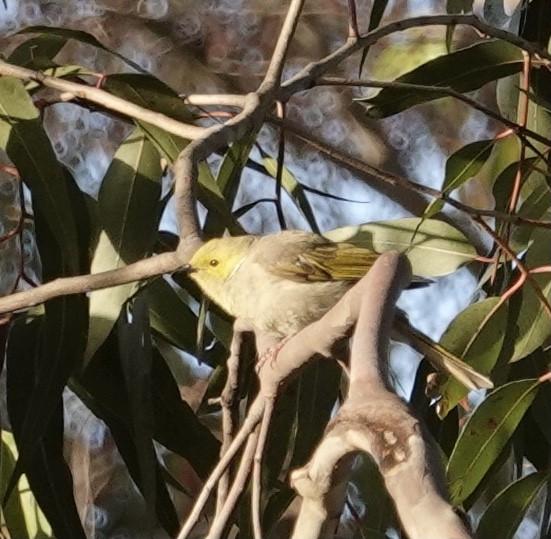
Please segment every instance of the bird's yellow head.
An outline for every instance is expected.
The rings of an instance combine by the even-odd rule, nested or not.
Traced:
[[[241,237],[227,237],[214,239],[207,242],[200,247],[194,254],[189,262],[190,267],[189,272],[190,277],[197,282],[197,283],[207,295],[214,299],[220,293],[220,289],[228,278],[237,270],[245,258],[249,250],[250,245],[254,240],[254,236],[243,236]]]

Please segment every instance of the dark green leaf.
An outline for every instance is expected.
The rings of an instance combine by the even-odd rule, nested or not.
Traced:
[[[523,416],[535,397],[540,384],[538,380],[531,379],[512,382],[500,387],[491,393],[473,413],[470,417],[461,433],[448,463],[447,471],[451,500],[454,505],[459,505],[471,494],[483,478],[501,452],[512,435]]]
[[[62,267],[60,274],[78,274],[78,247],[76,229],[67,188],[65,173],[56,158],[48,138],[43,129],[36,109],[20,81],[13,78],[4,76],[0,78],[0,147],[4,148],[32,193],[33,207],[42,213],[51,232],[57,241]]]
[[[156,466],[157,460],[153,440],[153,420],[151,382],[152,345],[149,324],[147,296],[139,293],[133,300],[127,303],[125,308],[118,320],[117,327],[120,360],[129,403],[131,424],[140,480],[140,488],[145,500],[147,509],[154,515],[156,496]]]
[[[130,134],[117,151],[101,185],[98,197],[97,209],[99,224],[102,230],[92,259],[92,272],[102,272],[122,267],[142,259],[151,253],[155,242],[159,220],[161,171],[158,153],[153,144],[137,129]],[[122,305],[137,291],[138,283],[131,283],[93,292],[90,296],[90,316],[91,320],[86,358],[90,358],[108,335],[119,315]]]
[[[298,208],[301,211],[311,227],[313,231],[319,233],[319,228],[316,221],[315,215],[305,194],[303,186],[299,183],[291,172],[284,166],[281,180],[283,189],[286,191]],[[266,170],[272,177],[276,178],[278,164],[277,161],[270,157],[265,156],[263,159],[263,164]]]
[[[501,299],[492,297],[471,305],[460,313],[452,322],[440,340],[440,344],[483,374],[490,374],[499,356],[503,344],[507,322],[507,303],[499,305]],[[468,389],[452,377],[448,377],[446,381],[435,391],[443,396],[438,402],[437,407],[438,415],[443,418],[468,393]]]
[[[107,47],[96,39],[93,35],[83,31],[65,28],[61,28],[42,26],[32,26],[20,31],[19,34],[34,33],[41,34],[50,36],[67,41],[71,39],[81,42],[106,51],[112,54],[122,60],[128,65],[140,73],[144,73],[145,71],[140,65],[128,59],[119,53]]]
[[[256,138],[256,132],[249,132],[241,140],[237,141],[228,149],[220,166],[217,176],[216,181],[229,210],[232,208],[239,185],[241,176]],[[219,216],[209,212],[206,218],[203,230],[204,234],[208,237],[216,237],[222,235],[226,227],[225,220],[220,219]]]
[[[459,187],[478,173],[489,157],[496,140],[490,139],[477,141],[462,147],[447,159],[445,177],[443,188],[445,193],[449,193]]]
[[[298,412],[295,442],[290,467],[293,468],[304,464],[321,438],[328,422],[333,408],[337,400],[340,385],[341,369],[336,363],[320,359],[312,364],[300,377],[299,384]]]
[[[494,498],[485,511],[478,525],[476,534],[478,539],[512,539],[521,523],[526,516],[528,510],[534,500],[549,480],[549,472],[537,472],[524,477],[509,485]]]
[[[522,51],[515,46],[501,40],[491,40],[482,42],[434,59],[396,79],[396,82],[427,85],[453,89],[460,92],[468,92],[479,88],[487,83],[518,72],[522,69],[523,61]],[[376,97],[359,100],[368,104],[367,114],[373,118],[387,117],[419,104],[428,102],[446,95],[435,92],[424,92],[420,90],[391,88],[385,88]]]
[[[369,23],[368,30],[369,32],[378,27],[382,18],[388,3],[388,0],[374,0],[369,19]],[[362,72],[365,61],[370,47],[365,47],[362,52],[361,60],[359,65],[358,76],[361,77]]]
[[[8,57],[8,61],[13,64],[36,70],[41,70],[50,68],[56,65],[52,60],[61,50],[67,42],[65,38],[55,35],[42,34],[27,40],[16,48]]]
[[[73,326],[78,322],[78,316],[63,316],[63,303],[67,300],[80,300],[78,297],[54,299],[46,305],[46,317],[42,320],[35,320],[28,324],[22,319],[15,323],[10,334],[7,353],[8,370],[7,381],[7,395],[8,411],[19,453],[19,468],[14,473],[12,484],[8,488],[8,494],[22,471],[26,475],[34,495],[57,537],[85,538],[74,500],[72,478],[63,456],[63,408],[61,393],[67,378],[67,363],[72,364],[78,357],[78,351],[66,341],[69,337],[64,330],[66,325]],[[82,341],[82,328],[68,328],[75,330],[74,338]]]

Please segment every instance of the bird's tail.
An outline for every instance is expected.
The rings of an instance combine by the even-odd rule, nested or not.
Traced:
[[[427,358],[437,370],[448,373],[468,388],[472,390],[494,387],[492,381],[486,376],[481,374],[454,354],[439,344],[435,342],[411,326],[404,315],[397,313],[395,324],[396,329],[407,338],[411,345],[420,353],[427,357]]]

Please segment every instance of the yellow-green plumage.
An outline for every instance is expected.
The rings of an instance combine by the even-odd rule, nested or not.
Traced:
[[[379,254],[351,243],[333,242],[316,234],[300,231],[285,231],[273,235],[259,236],[227,237],[211,240],[198,249],[190,261],[190,276],[200,286],[204,293],[231,315],[245,320],[259,329],[283,337],[293,334],[320,318],[340,299],[345,292],[371,268]],[[445,354],[435,346],[433,356],[427,355],[437,367],[449,371],[468,387],[491,387],[490,381],[450,354]],[[430,341],[410,327],[411,336],[425,344]]]

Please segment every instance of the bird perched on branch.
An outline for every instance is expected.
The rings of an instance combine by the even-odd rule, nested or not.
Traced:
[[[292,335],[323,316],[343,295],[351,286],[368,272],[379,255],[367,248],[350,243],[331,241],[317,234],[301,231],[284,231],[273,235],[229,237],[210,240],[201,246],[191,258],[188,269],[189,276],[195,281],[206,295],[232,316],[248,321],[252,326],[283,338]],[[409,325],[405,317],[398,316],[395,324],[400,332],[439,369],[449,373],[470,389],[492,387],[492,382],[445,349]],[[427,281],[414,277],[413,285]]]

